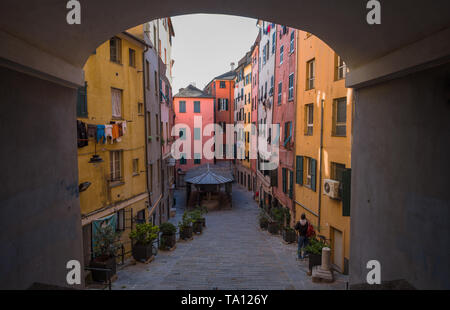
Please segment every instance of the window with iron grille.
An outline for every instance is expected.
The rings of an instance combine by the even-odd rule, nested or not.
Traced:
[[[121,52],[122,48],[121,39],[117,37],[114,37],[110,39],[110,59],[112,62],[121,63]]]
[[[313,135],[313,130],[314,112],[314,105],[312,104],[309,104],[305,105],[305,135],[309,135],[307,136]]]
[[[335,136],[346,136],[346,130],[347,98],[345,97],[333,100],[333,126],[332,135]]]
[[[117,151],[110,151],[110,180],[113,181],[120,181],[122,178],[122,163],[123,153],[122,149]]]
[[[306,88],[307,90],[312,89],[316,86],[314,85],[315,79],[315,59],[313,59],[307,62],[307,69]]]
[[[294,96],[294,73],[291,73],[289,76],[289,92],[288,96],[289,100],[292,100]]]

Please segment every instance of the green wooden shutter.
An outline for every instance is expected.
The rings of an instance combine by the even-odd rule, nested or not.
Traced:
[[[343,171],[342,178],[342,216],[350,216],[350,212],[351,194],[351,169],[346,169]]]
[[[289,170],[289,196],[292,200],[293,196],[293,172]]]
[[[297,156],[296,159],[296,183],[300,185],[303,185],[303,156]]]
[[[275,170],[271,170],[270,172],[271,186],[273,186],[277,187],[278,185],[278,169],[273,169]]]
[[[316,177],[317,165],[317,161],[315,159],[311,159],[311,189],[314,191],[316,191]]]
[[[282,168],[282,188],[284,193],[287,193],[287,187],[286,180],[287,182],[286,168]]]
[[[85,82],[85,86],[81,87],[78,88],[77,93],[77,117],[87,117],[87,85]]]

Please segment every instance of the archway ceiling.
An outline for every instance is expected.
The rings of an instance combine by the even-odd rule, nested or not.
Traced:
[[[381,1],[382,9],[382,25],[367,25],[366,20],[366,0],[286,0],[282,1],[250,0],[125,0],[80,0],[82,7],[81,25],[67,25],[66,20],[66,0],[1,0],[0,5],[0,27],[3,31],[70,63],[81,68],[94,49],[113,35],[131,27],[159,17],[196,13],[214,13],[236,15],[262,19],[308,31],[318,36],[339,53],[351,68],[357,67],[397,49],[444,29],[450,27],[450,1],[446,0],[420,1],[402,0]],[[195,28],[191,32],[195,36]],[[205,38],[206,45],[209,38]]]

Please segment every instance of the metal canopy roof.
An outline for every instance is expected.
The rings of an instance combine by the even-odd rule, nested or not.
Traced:
[[[206,164],[190,170],[186,172],[185,182],[193,184],[202,185],[206,185],[223,184],[233,182],[234,179],[231,172],[231,166],[229,162],[224,162],[214,165]]]

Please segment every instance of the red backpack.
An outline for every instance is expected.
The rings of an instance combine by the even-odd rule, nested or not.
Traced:
[[[308,226],[306,235],[309,239],[310,238],[315,236],[315,231],[313,226],[308,222]]]

